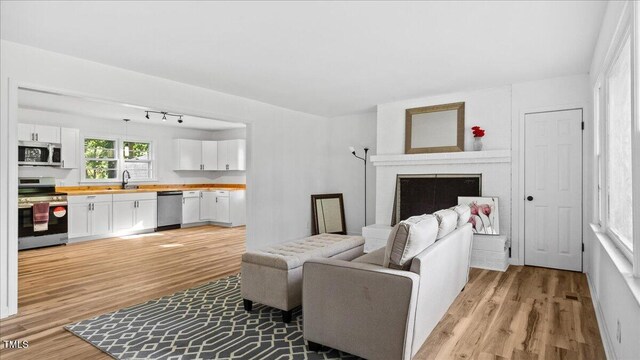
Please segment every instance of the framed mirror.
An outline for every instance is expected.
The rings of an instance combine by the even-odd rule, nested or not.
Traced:
[[[405,154],[426,153],[451,152],[464,151],[464,132],[465,122],[464,118],[465,104],[464,102],[455,103],[408,109],[406,111],[405,146]]]
[[[311,196],[312,206],[312,231],[313,235],[324,233],[340,234],[347,235],[344,211],[343,198],[343,194],[320,194]]]

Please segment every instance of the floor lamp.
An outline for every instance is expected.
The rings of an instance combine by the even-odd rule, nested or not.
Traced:
[[[367,192],[367,182],[366,178],[367,170],[367,155],[369,148],[365,147],[364,150],[364,157],[361,157],[357,155],[356,154],[355,148],[353,146],[349,146],[349,151],[357,158],[363,161],[364,163],[364,225],[366,228],[367,218],[367,198],[366,200]]]

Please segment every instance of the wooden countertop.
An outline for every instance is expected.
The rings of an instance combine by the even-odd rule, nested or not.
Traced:
[[[246,184],[153,184],[151,185],[139,185],[139,188],[135,189],[121,189],[120,185],[107,185],[85,186],[68,186],[56,187],[56,191],[64,193],[71,196],[76,195],[91,195],[108,194],[131,193],[170,191],[208,190],[206,191],[219,190],[227,190],[231,191],[246,190]]]

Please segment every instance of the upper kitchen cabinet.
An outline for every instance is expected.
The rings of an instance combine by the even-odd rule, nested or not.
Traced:
[[[174,170],[202,170],[202,141],[198,140],[182,139],[176,139],[173,141],[174,159]]]
[[[51,143],[60,143],[60,128],[53,126],[38,125],[28,124],[18,124],[18,141],[31,141]]]
[[[218,141],[202,141],[202,170],[218,170]]]
[[[246,170],[246,141],[243,139],[237,139],[231,140],[218,141],[218,170]]]
[[[219,168],[218,141],[207,141],[184,139],[174,139],[174,155],[175,159],[174,166],[174,170],[218,170]]]
[[[61,157],[61,168],[70,169],[74,169],[79,168],[80,146],[80,134],[79,129],[65,128],[60,128]]]

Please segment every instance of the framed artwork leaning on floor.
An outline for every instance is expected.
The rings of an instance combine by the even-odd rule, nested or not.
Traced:
[[[492,235],[500,235],[499,218],[499,206],[497,197],[458,197],[458,204],[465,204],[469,206],[471,210],[471,216],[469,221],[472,225],[474,233]]]

